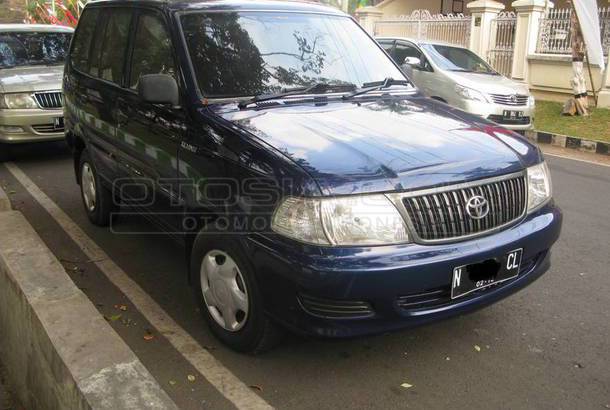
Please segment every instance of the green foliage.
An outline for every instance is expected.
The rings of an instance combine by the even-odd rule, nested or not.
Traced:
[[[33,23],[59,24],[75,26],[77,22],[79,14],[78,4],[78,0],[51,0],[55,2],[55,16],[52,16],[50,12],[52,5],[45,0],[27,0],[26,5],[27,13],[29,21]],[[82,0],[83,5],[88,0]]]

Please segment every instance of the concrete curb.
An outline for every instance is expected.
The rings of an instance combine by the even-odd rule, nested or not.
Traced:
[[[540,144],[549,144],[560,147],[575,149],[585,152],[594,153],[604,155],[610,155],[610,143],[585,139],[577,137],[563,135],[539,131],[525,131],[524,135],[529,139]]]
[[[1,337],[0,350],[11,383],[19,400],[26,408],[37,409],[177,409],[175,405],[131,350],[103,318],[89,300],[70,279],[59,262],[45,245],[19,211],[0,211],[0,331]]]

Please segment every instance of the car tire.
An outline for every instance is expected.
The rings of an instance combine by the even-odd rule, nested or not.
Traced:
[[[104,186],[94,164],[89,155],[86,149],[81,152],[79,167],[79,182],[84,208],[91,223],[98,226],[107,226],[110,224],[112,215],[116,209],[116,207],[111,190]]]
[[[200,232],[194,243],[190,261],[191,283],[201,313],[215,336],[233,350],[244,353],[259,354],[269,350],[278,344],[283,333],[267,316],[264,311],[261,294],[258,288],[253,269],[238,238],[207,231]],[[240,311],[241,307],[225,308],[235,297],[248,308]],[[211,271],[217,268],[219,273],[212,275]],[[245,294],[245,303],[242,299]]]

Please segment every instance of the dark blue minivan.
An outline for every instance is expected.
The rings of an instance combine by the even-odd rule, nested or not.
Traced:
[[[539,149],[523,137],[478,117],[424,97],[373,39],[352,18],[336,10],[314,4],[276,1],[223,1],[106,0],[87,4],[73,39],[64,74],[65,125],[86,212],[92,223],[123,230],[120,213],[133,209],[184,242],[190,268],[188,274],[203,313],[216,337],[238,351],[260,351],[271,347],[282,328],[322,337],[350,337],[399,329],[462,314],[495,302],[530,284],[550,268],[550,248],[560,234],[562,215],[553,202],[549,170]]]

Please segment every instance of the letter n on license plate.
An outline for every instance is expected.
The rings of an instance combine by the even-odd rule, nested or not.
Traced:
[[[454,299],[468,294],[477,290],[483,289],[518,276],[519,272],[523,249],[521,248],[509,252],[499,259],[492,259],[477,263],[461,266],[454,268],[453,273],[451,289],[451,298]]]
[[[64,127],[64,117],[55,117],[54,120],[54,129],[63,129]]]

